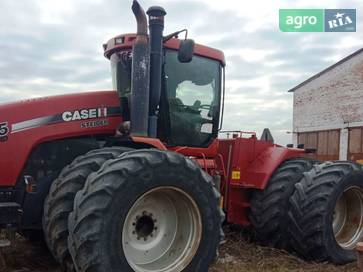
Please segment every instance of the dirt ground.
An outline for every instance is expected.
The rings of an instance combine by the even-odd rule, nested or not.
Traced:
[[[317,272],[358,272],[354,263],[344,266],[336,266],[328,264],[318,264],[305,262],[294,256],[279,250],[262,247],[251,241],[252,237],[248,233],[237,228],[228,227],[225,229],[226,235],[226,243],[221,247],[220,254],[218,259],[209,270],[211,272],[281,272],[298,272],[302,271]],[[47,250],[37,247],[32,246],[30,243],[19,237],[16,242],[15,247],[3,249],[3,253],[7,266],[6,268],[0,268],[0,272],[27,272],[31,271],[44,272],[62,272]]]

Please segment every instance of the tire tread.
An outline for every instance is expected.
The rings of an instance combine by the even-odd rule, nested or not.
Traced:
[[[68,229],[68,216],[73,209],[73,202],[76,194],[83,186],[88,176],[99,169],[106,160],[114,158],[125,152],[133,149],[122,147],[108,147],[89,151],[89,152],[74,159],[74,161],[63,169],[56,180],[52,184],[48,195],[45,200],[44,206],[43,227],[45,235],[45,239],[49,249],[65,271],[74,271],[73,262],[69,253],[67,245]]]
[[[303,158],[294,158],[286,161],[279,166],[269,181],[267,187],[263,190],[255,191],[251,198],[251,209],[250,218],[258,239],[263,243],[269,246],[286,249],[289,247],[289,240],[286,231],[288,222],[287,219],[287,212],[289,203],[289,199],[294,189],[294,185],[299,182],[303,175],[303,173],[311,169],[316,162],[315,161]]]

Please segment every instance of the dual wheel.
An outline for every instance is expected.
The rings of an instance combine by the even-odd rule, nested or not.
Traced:
[[[322,261],[328,261],[339,265],[356,260],[355,245],[363,239],[363,170],[361,166],[352,162],[328,162],[320,164],[303,159],[292,159],[282,164],[276,171],[265,190],[256,192],[252,195],[251,220],[258,238],[265,244],[295,252],[307,260]]]
[[[193,161],[179,154],[167,151],[151,150],[139,150],[133,151],[120,147],[113,147],[92,151],[75,159],[73,163],[65,168],[53,184],[45,203],[43,225],[48,246],[65,271],[162,271],[207,271],[210,263],[215,257],[222,234],[221,223],[224,217],[219,205],[220,195],[214,187],[212,178],[207,174]]]

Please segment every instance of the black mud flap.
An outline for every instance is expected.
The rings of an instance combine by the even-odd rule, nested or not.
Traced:
[[[15,239],[15,232],[19,229],[21,217],[22,212],[19,204],[14,202],[3,202],[1,203],[0,204],[0,248],[10,246]]]
[[[19,227],[21,215],[21,208],[19,204],[14,202],[2,202],[4,203],[0,203],[0,228],[8,229],[9,228],[17,229]]]

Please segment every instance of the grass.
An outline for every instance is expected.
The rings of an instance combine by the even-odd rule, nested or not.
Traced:
[[[344,266],[336,266],[329,264],[320,264],[303,261],[295,256],[283,251],[260,246],[251,241],[251,235],[246,231],[232,227],[225,228],[226,236],[226,243],[221,247],[219,258],[211,267],[209,272],[298,272],[302,271],[315,272],[358,272],[355,262]],[[27,272],[31,271],[44,272],[59,272],[61,271],[47,250],[33,246],[22,238],[18,237],[14,247],[2,249],[5,260],[7,264],[7,268],[0,268],[0,272]]]
[[[337,266],[325,263],[320,263],[306,262],[293,255],[281,250],[274,249],[261,246],[251,241],[252,239],[250,233],[241,229],[240,228],[225,228],[226,242],[220,249],[220,255],[215,264],[211,267],[210,272],[222,272],[226,271],[231,272],[296,272],[304,271],[315,272],[358,272],[355,262],[344,266]]]

